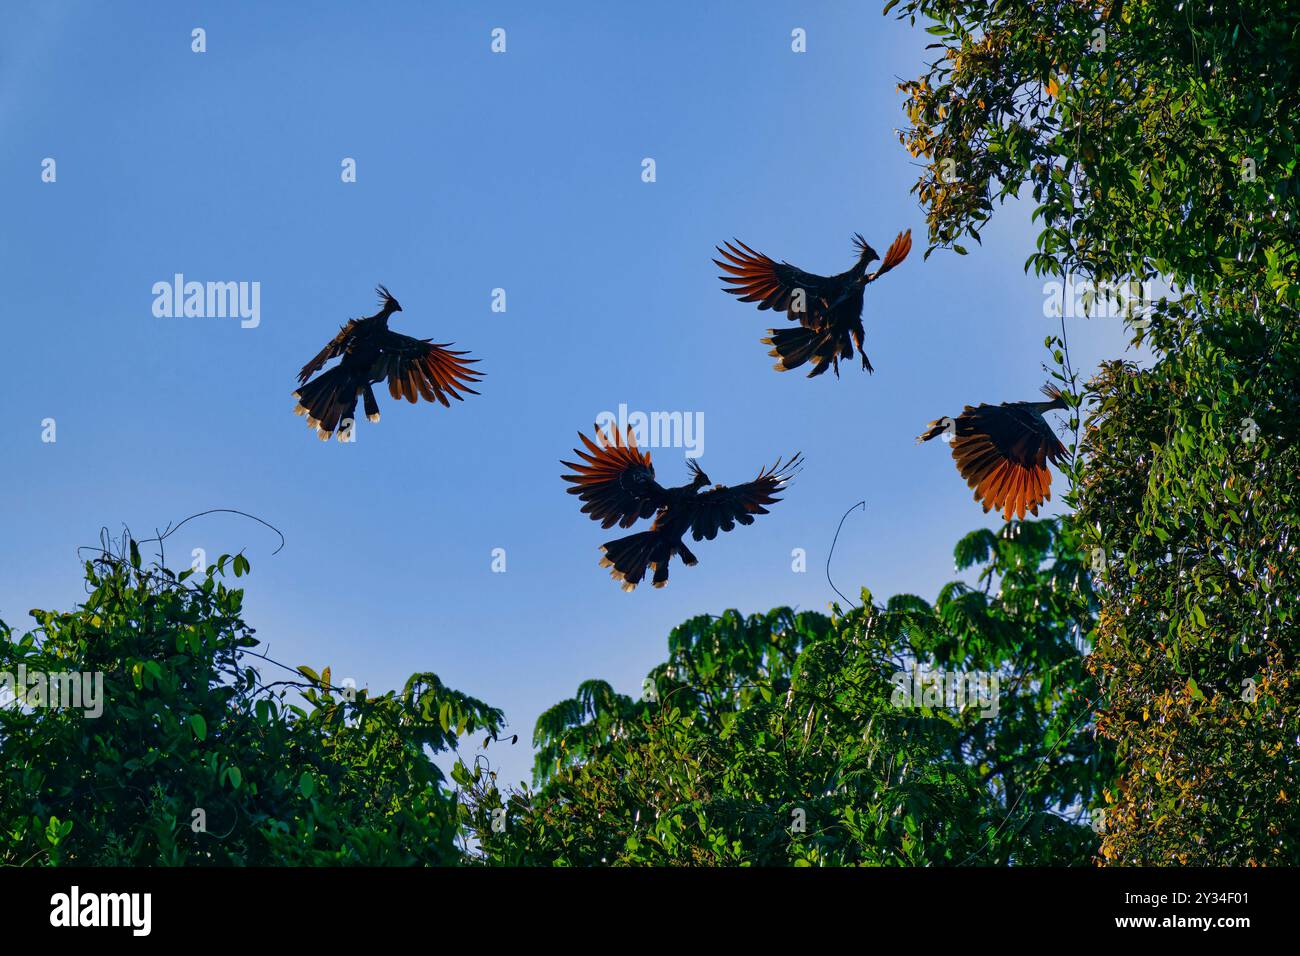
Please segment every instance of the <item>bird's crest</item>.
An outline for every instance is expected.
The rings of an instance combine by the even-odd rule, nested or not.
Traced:
[[[1040,390],[1046,397],[1053,401],[1064,401],[1063,394],[1059,388],[1051,383],[1047,383],[1042,386]]]
[[[870,260],[874,260],[879,258],[878,254],[874,250],[860,233],[854,233],[853,243],[860,256],[865,256]]]
[[[688,458],[686,462],[688,471],[693,479],[698,479],[703,478],[706,482],[709,480],[697,462],[696,458]]]
[[[379,297],[381,304],[385,305],[396,302],[395,299],[383,284],[378,284],[375,289],[376,293]]]

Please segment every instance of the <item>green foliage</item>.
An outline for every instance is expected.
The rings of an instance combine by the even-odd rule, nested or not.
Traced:
[[[41,706],[40,699],[0,708],[0,861],[7,865],[275,865],[455,863],[461,857],[459,804],[430,755],[455,747],[461,734],[499,730],[501,713],[445,686],[432,674],[414,674],[401,692],[381,694],[332,685],[330,671],[299,667],[300,678],[266,684],[251,662],[259,642],[241,617],[242,593],[222,581],[227,565],[239,577],[250,571],[246,558],[225,556],[200,575],[144,565],[134,540],[120,557],[108,553],[86,564],[87,600],[71,612],[31,611],[38,627],[20,636],[0,621],[0,673],[102,673],[103,712]],[[301,690],[300,704],[286,695]]]
[[[202,575],[145,566],[134,544],[86,563],[87,599],[71,612],[33,611],[38,627],[20,636],[0,622],[0,672],[102,674],[102,708],[48,707],[40,697],[0,709],[0,860],[12,865],[522,864],[889,865],[1085,861],[1095,840],[1081,817],[1112,769],[1086,727],[1092,685],[1080,665],[1092,619],[1091,593],[1072,546],[1052,522],[1024,522],[967,536],[956,548],[959,569],[980,568],[975,586],[948,584],[933,604],[907,594],[831,616],[780,609],[760,616],[695,617],[670,633],[668,660],[650,674],[640,700],[617,694],[607,683],[591,680],[537,721],[537,790],[502,792],[485,760],[453,762],[451,787],[430,757],[477,733],[496,739],[502,714],[422,673],[383,696],[334,684],[330,669],[286,668],[291,677],[267,683],[253,663],[268,661],[241,615],[242,591],[226,587],[224,572],[250,568],[225,556]],[[913,668],[999,672],[998,711],[981,717],[978,702],[959,709],[938,700],[899,701],[896,682]]]
[[[1098,726],[1117,743],[1123,772],[1106,796],[1103,859],[1121,863],[1221,865],[1300,862],[1299,772],[1293,759],[1300,719],[1297,553],[1297,410],[1300,406],[1300,189],[1295,119],[1300,113],[1300,7],[1286,0],[1211,5],[1173,2],[1006,3],[916,0],[901,5],[902,16],[932,18],[939,54],[925,76],[903,85],[911,125],[902,140],[931,167],[915,188],[927,209],[932,249],[978,233],[999,199],[1031,190],[1041,231],[1027,268],[1091,283],[1159,280],[1173,290],[1132,333],[1156,353],[1150,369],[1112,362],[1089,384],[1084,437],[1071,474],[1081,548],[1097,555],[1100,613],[1094,668],[1105,691]],[[1063,332],[1048,339],[1063,382],[1076,386]],[[941,176],[944,158],[956,162],[956,177]]]
[[[977,531],[956,549],[961,569],[982,563],[978,588],[948,584],[933,605],[907,594],[878,607],[864,590],[864,607],[830,617],[783,608],[746,618],[734,611],[689,620],[670,634],[668,661],[652,670],[640,700],[616,694],[604,682],[590,681],[538,719],[536,789],[502,793],[489,778],[469,796],[469,813],[485,862],[510,865],[910,865],[984,863],[1083,862],[1092,854],[1093,835],[1079,820],[1111,769],[1086,728],[1091,684],[1081,664],[1091,617],[1090,590],[1077,558],[1050,521],[1009,524],[1001,535]],[[896,706],[893,676],[915,664],[925,669],[998,671],[1003,681],[997,716],[982,718],[976,707]]]
[[[1120,743],[1126,771],[1108,797],[1106,856],[1118,862],[1239,865],[1300,862],[1300,815],[1295,806],[1300,776],[1293,754],[1300,735],[1300,632],[1297,483],[1300,466],[1294,421],[1260,414],[1261,432],[1249,443],[1233,431],[1236,416],[1249,414],[1243,395],[1270,385],[1248,377],[1257,356],[1220,350],[1212,364],[1202,355],[1210,337],[1202,336],[1146,373],[1115,362],[1096,381],[1100,398],[1083,446],[1099,462],[1084,477],[1079,515],[1106,566],[1098,575],[1103,614],[1094,666],[1108,693],[1100,727]],[[1300,366],[1290,362],[1293,383]]]
[[[926,208],[933,244],[948,245],[966,234],[976,239],[996,202],[1030,187],[1043,227],[1031,263],[1042,272],[1072,272],[1101,280],[1167,276],[1207,294],[1251,272],[1279,303],[1300,304],[1293,207],[1297,194],[1295,128],[1300,61],[1296,56],[1300,11],[1288,0],[1206,5],[1170,2],[999,3],[962,0],[909,0],[900,15],[933,19],[939,55],[923,77],[903,84],[911,127],[900,135],[912,153],[933,163],[915,188]]]

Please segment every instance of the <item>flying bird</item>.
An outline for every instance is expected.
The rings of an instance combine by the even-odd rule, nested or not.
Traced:
[[[946,433],[952,435],[952,454],[960,474],[974,490],[974,499],[983,503],[983,510],[1002,509],[1004,520],[1009,521],[1013,513],[1023,520],[1026,511],[1037,516],[1039,504],[1050,499],[1051,474],[1047,462],[1058,463],[1066,458],[1066,450],[1044,418],[1047,411],[1068,408],[1061,391],[1050,384],[1042,388],[1049,402],[1013,402],[994,405],[965,406],[963,413],[955,419],[947,417],[936,420],[917,439],[918,444]]]
[[[737,240],[716,249],[724,259],[712,261],[729,274],[718,277],[730,286],[723,289],[746,302],[758,302],[758,308],[786,312],[789,319],[799,324],[793,328],[769,329],[769,337],[760,341],[773,347],[769,354],[779,359],[774,368],[781,372],[812,362],[808,377],[818,376],[833,366],[838,378],[840,359],[851,360],[856,344],[864,370],[874,371],[863,349],[864,330],[862,320],[864,287],[901,263],[909,254],[912,244],[910,229],[897,235],[876,272],[868,273],[868,266],[880,257],[859,233],[853,237],[859,260],[846,272],[827,277],[809,273],[785,262],[778,263]]]
[[[340,442],[349,438],[358,398],[363,397],[366,416],[372,422],[380,421],[379,407],[371,386],[387,378],[390,395],[414,403],[420,398],[449,406],[448,397],[463,400],[461,393],[479,394],[466,383],[476,383],[483,375],[470,367],[479,360],[460,358],[468,352],[449,350],[450,343],[434,343],[429,339],[417,339],[388,329],[391,314],[402,311],[400,304],[382,284],[375,289],[381,300],[381,310],[370,317],[349,320],[334,337],[299,373],[300,388],[292,394],[299,400],[294,413],[305,416],[309,426],[315,428],[323,441],[337,430]],[[310,378],[329,361],[342,356],[342,362],[309,382]]]
[[[687,460],[691,483],[668,489],[657,484],[650,455],[638,449],[631,429],[621,439],[615,430],[607,434],[597,426],[595,443],[580,432],[579,437],[586,450],[574,449],[581,462],[560,462],[575,473],[561,476],[574,486],[565,489],[585,502],[581,510],[604,527],[631,527],[637,520],[655,517],[650,530],[609,541],[600,547],[604,555],[599,565],[611,569],[611,576],[630,592],[643,580],[648,567],[653,569],[653,587],[662,588],[668,580],[670,559],[676,554],[687,567],[698,563],[682,538],[689,532],[696,541],[715,538],[719,531],[731,531],[737,524],[752,525],[755,515],[768,514],[767,506],[782,499],[773,496],[793,477],[802,458],[798,453],[783,466],[781,461],[761,471],[753,481],[733,487],[718,485],[705,489],[712,482],[694,460]]]

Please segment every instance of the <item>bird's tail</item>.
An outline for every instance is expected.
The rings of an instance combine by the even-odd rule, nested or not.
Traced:
[[[695,556],[682,544],[660,531],[652,530],[634,534],[608,542],[601,547],[603,555],[599,566],[611,568],[611,576],[622,584],[622,590],[631,591],[643,580],[648,567],[654,570],[652,583],[655,588],[661,588],[666,585],[669,573],[669,563],[674,554],[680,554],[687,565],[695,565]]]
[[[295,409],[296,414],[306,416],[309,427],[315,428],[319,437],[325,441],[345,422],[354,420],[358,395],[363,389],[364,383],[358,383],[349,370],[337,366],[299,388],[294,394],[299,403]],[[367,414],[374,400],[372,395],[367,395]],[[339,439],[343,440],[349,429],[339,430]]]
[[[378,422],[380,419],[380,413],[378,404],[370,383],[365,384],[363,393],[364,399],[364,408],[367,419],[371,422]]]
[[[847,346],[847,357],[852,355],[852,349],[845,335],[842,343],[838,341],[835,331],[831,329],[815,329],[802,326],[769,330],[769,337],[760,341],[773,347],[768,354],[780,360],[773,367],[780,372],[797,368],[810,361],[814,363],[814,367],[809,373],[809,377],[821,375]]]

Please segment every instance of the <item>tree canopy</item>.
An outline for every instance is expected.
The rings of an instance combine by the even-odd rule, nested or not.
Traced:
[[[431,756],[456,747],[460,735],[500,730],[502,712],[444,686],[432,672],[412,675],[400,693],[332,686],[330,671],[301,666],[287,679],[267,680],[258,668],[267,664],[254,631],[241,617],[243,590],[226,585],[226,574],[242,577],[250,568],[243,555],[225,556],[199,573],[145,564],[134,540],[116,553],[106,551],[84,565],[88,598],[71,612],[32,611],[38,627],[20,636],[0,621],[0,672],[25,675],[98,674],[103,683],[98,714],[83,707],[51,706],[39,694],[0,709],[0,860],[6,864],[133,865],[454,864],[463,852],[460,803]]]
[[[499,791],[492,780],[469,794],[484,859],[489,863],[519,865],[894,865],[1086,862],[1096,842],[1084,814],[1108,777],[1110,761],[1089,730],[1092,681],[1083,667],[1093,610],[1088,575],[1053,521],[1027,521],[967,535],[955,549],[959,569],[979,568],[978,584],[949,583],[932,604],[914,595],[898,595],[878,606],[864,588],[861,606],[825,615],[779,608],[765,614],[697,616],[671,631],[667,659],[649,674],[639,699],[617,693],[607,682],[591,680],[540,717],[535,731],[537,790]],[[913,673],[999,676],[990,707],[970,698],[914,693]],[[493,811],[507,822],[493,829]]]
[[[329,668],[289,667],[281,680],[263,676],[275,666],[242,616],[243,591],[225,582],[250,570],[243,555],[225,556],[199,574],[144,563],[134,541],[85,562],[87,599],[70,612],[32,611],[37,626],[21,636],[0,622],[0,672],[94,674],[103,682],[98,706],[54,706],[38,693],[0,711],[0,737],[6,760],[0,779],[1,859],[10,864],[126,865],[412,864],[541,865],[648,864],[781,865],[1085,862],[1096,842],[1084,815],[1113,769],[1090,730],[1093,679],[1083,665],[1096,610],[1084,565],[1054,521],[1028,521],[963,537],[955,551],[958,569],[979,569],[975,584],[949,583],[933,603],[904,594],[877,605],[864,588],[861,607],[821,614],[779,608],[763,614],[695,617],[671,631],[666,662],[652,670],[637,700],[593,679],[544,714],[537,723],[535,788],[501,789],[485,759],[460,760],[461,738],[502,732],[503,713],[420,672],[397,693],[335,686]],[[443,751],[457,754],[449,782],[432,759]],[[986,683],[956,685],[943,677],[982,675]]]
[[[1116,360],[1084,384],[1070,366],[1065,327],[1047,337],[1058,371],[1085,419],[1067,502],[1077,509],[1070,521],[1094,570],[1100,611],[1094,671],[1102,683],[1098,725],[1117,745],[1121,771],[1100,809],[1104,860],[1133,864],[1297,862],[1297,678],[1297,411],[1300,362],[1297,148],[1294,118],[1300,110],[1300,9],[1291,3],[1071,2],[1018,3],[917,0],[886,6],[929,25],[937,56],[920,78],[903,84],[911,126],[901,139],[927,166],[915,188],[928,216],[932,250],[976,238],[999,200],[1031,194],[1040,233],[1025,268],[1090,284],[1100,298],[1109,283],[1165,284],[1173,291],[1128,317],[1135,344],[1147,344],[1156,357],[1148,366]]]

